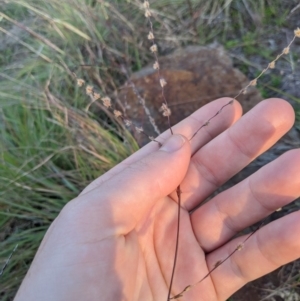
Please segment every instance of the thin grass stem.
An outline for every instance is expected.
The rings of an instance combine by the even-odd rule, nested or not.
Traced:
[[[10,254],[3,266],[0,272],[0,277],[2,276],[10,261],[14,253],[17,249],[18,247],[18,243],[14,248],[12,252]]]
[[[171,300],[179,299],[179,298],[183,297],[183,294],[202,282],[211,275],[211,273],[224,263],[232,256],[237,252],[242,250],[244,246],[245,243],[261,228],[264,224],[264,222],[263,222],[253,231],[239,244],[237,246],[232,252],[228,254],[226,258],[217,262],[214,267],[214,268],[209,271],[205,276],[195,283],[191,285],[186,286],[181,292],[177,294],[173,297],[169,298],[168,301]]]

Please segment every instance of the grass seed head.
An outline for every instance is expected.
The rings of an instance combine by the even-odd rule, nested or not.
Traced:
[[[144,1],[143,5],[145,9],[149,9],[150,7],[149,1]]]
[[[290,49],[291,48],[287,47],[283,49],[283,53],[286,54],[288,54]]]
[[[120,111],[116,110],[113,111],[115,117],[117,118],[122,116],[122,113]]]
[[[150,47],[151,52],[152,52],[154,53],[158,51],[157,45],[155,44]]]
[[[146,9],[145,13],[145,17],[148,18],[152,16],[151,11],[148,9]]]
[[[77,85],[80,87],[82,87],[85,83],[86,82],[82,79],[77,79]]]
[[[240,251],[244,248],[244,244],[242,243],[238,245],[236,249],[238,250],[236,251]]]
[[[150,40],[154,40],[154,38],[155,38],[153,33],[151,30],[148,35],[148,39]]]
[[[160,67],[158,62],[156,61],[153,65],[153,69],[155,70],[159,70]]]
[[[160,84],[162,88],[166,86],[167,84],[166,80],[164,78],[160,78]]]
[[[111,103],[111,99],[108,97],[104,97],[100,100],[102,100],[103,104],[106,108],[110,108],[112,104]]]
[[[270,70],[271,69],[274,69],[275,67],[275,61],[272,61],[269,65]]]
[[[300,28],[297,28],[294,32],[294,33],[296,37],[300,38]]]
[[[93,96],[93,100],[96,101],[99,99],[101,98],[99,97],[101,97],[99,93],[94,93]]]
[[[163,112],[163,116],[167,117],[171,115],[171,111],[165,103],[163,103],[161,109]]]
[[[93,86],[89,85],[87,86],[86,87],[86,94],[89,95],[93,94]]]

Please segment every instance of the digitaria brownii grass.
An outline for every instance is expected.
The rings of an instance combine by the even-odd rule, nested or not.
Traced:
[[[167,301],[174,299],[177,299],[183,296],[183,294],[189,290],[193,287],[200,283],[209,276],[212,272],[226,261],[236,252],[242,250],[244,244],[258,229],[253,232],[240,244],[224,260],[220,260],[211,271],[210,271],[200,280],[194,284],[186,286],[183,291],[171,298],[171,294],[172,288],[175,272],[177,260],[179,240],[180,224],[181,191],[179,185],[176,191],[178,199],[178,206],[177,229],[175,249],[175,253],[170,283],[169,285]],[[153,24],[151,19],[152,13],[150,9],[150,5],[149,1],[144,1],[143,6],[145,12],[145,16],[148,20],[150,27],[150,31],[148,35],[148,39],[152,42],[152,46],[149,48],[154,55],[155,61],[153,67],[158,72],[159,80],[162,92],[162,97],[164,101],[162,106],[164,114],[163,115],[168,117],[169,128],[172,135],[173,133],[172,128],[170,122],[170,118],[171,112],[168,106],[165,94],[164,89],[167,83],[165,79],[161,75],[160,70],[160,66],[158,56],[158,47],[155,41],[155,36],[153,30]],[[297,37],[300,38],[300,30],[298,27],[294,32],[294,37],[290,42],[276,58],[271,62],[270,62],[266,68],[262,70],[260,74],[255,78],[250,81],[247,86],[240,90],[238,94],[226,104],[222,106],[219,110],[202,125],[199,127],[189,140],[191,141],[197,134],[201,129],[209,125],[212,120],[216,117],[222,112],[224,108],[232,104],[234,100],[238,98],[242,94],[246,94],[248,90],[251,86],[256,86],[259,79],[261,77],[270,69],[274,69],[278,60],[284,55],[288,54],[291,46]]]
[[[167,300],[179,299],[188,291],[206,279],[214,271],[238,251],[242,251],[246,242],[259,230],[261,226],[251,233],[224,259],[220,259],[210,271],[201,279],[193,284],[188,285],[179,293],[171,297],[172,285],[175,274],[178,250],[180,227],[180,218],[181,194],[180,185],[176,190],[178,201],[178,206],[177,229],[175,251],[174,260]],[[144,1],[143,8],[150,27],[150,31],[147,37],[152,43],[150,50],[153,53],[155,60],[152,68],[158,72],[158,80],[161,90],[163,102],[161,108],[164,116],[168,118],[169,129],[172,135],[173,133],[170,121],[171,111],[169,108],[164,88],[167,84],[167,80],[161,76],[161,71],[158,55],[158,47],[155,41],[155,35],[153,29],[153,24],[151,18],[153,13],[150,9],[150,5],[149,1]],[[296,38],[300,38],[300,30],[298,27],[294,32],[294,36],[290,42],[274,60],[270,62],[266,68],[262,70],[260,74],[249,82],[245,87],[238,92],[234,98],[220,108],[217,112],[201,125],[189,139],[190,141],[205,127],[209,126],[212,120],[218,116],[226,107],[230,105],[241,95],[247,93],[250,88],[256,86],[259,79],[269,70],[275,68],[278,60],[283,56],[289,54],[290,49]],[[122,120],[126,126],[146,136],[151,140],[161,145],[161,143],[153,137],[146,134],[142,127],[137,126],[130,120],[125,117],[121,111],[115,109],[112,104],[111,99],[107,96],[100,97],[100,93],[97,93],[92,86],[86,85],[84,80],[76,77],[78,86],[82,87],[85,86],[86,92],[91,98],[91,102],[90,104],[101,99],[103,106],[113,112],[115,117]],[[132,89],[143,107],[145,105],[144,100],[141,102],[139,98],[140,96],[135,86],[131,84]],[[127,81],[131,82],[127,72]]]
[[[210,124],[211,120],[218,116],[224,109],[226,107],[232,104],[234,100],[238,98],[241,94],[245,94],[250,86],[256,86],[259,79],[261,77],[270,69],[274,69],[277,61],[284,55],[288,54],[291,46],[294,42],[296,38],[300,38],[300,28],[297,28],[294,32],[294,36],[290,42],[276,58],[276,59],[269,63],[267,67],[261,71],[261,73],[255,78],[250,81],[247,86],[240,90],[238,94],[226,104],[221,107],[217,112],[199,127],[189,140],[191,141],[198,133],[202,129]],[[244,241],[237,245],[237,247],[225,258],[218,261],[215,265],[213,269],[209,271],[204,277],[195,283],[187,286],[179,293],[172,297],[168,297],[168,300],[178,299],[182,297],[184,293],[190,290],[194,287],[199,284],[212,274],[211,273],[215,270],[225,262],[233,255],[237,252],[242,250],[244,248],[244,244],[263,226],[263,222],[258,228],[248,235]]]
[[[253,231],[240,243],[236,246],[236,248],[223,259],[220,260],[215,263],[214,268],[207,272],[205,276],[200,279],[200,280],[193,284],[186,286],[181,292],[170,298],[168,299],[170,300],[174,300],[178,299],[182,297],[184,293],[189,291],[194,287],[199,284],[211,275],[211,273],[224,263],[233,255],[237,252],[240,251],[242,251],[246,242],[262,227],[264,223],[262,223]]]
[[[163,115],[168,118],[169,131],[173,136],[173,131],[171,125],[170,119],[171,111],[168,105],[167,99],[165,95],[165,87],[167,83],[166,79],[162,77],[160,70],[160,64],[158,56],[158,49],[157,45],[155,41],[155,37],[153,28],[153,24],[151,19],[152,13],[151,15],[150,5],[149,1],[144,1],[143,5],[145,12],[145,16],[147,19],[149,24],[150,30],[149,35],[148,33],[148,38],[152,43],[150,50],[153,54],[155,61],[153,65],[154,70],[156,70],[158,75],[159,84],[161,88],[161,94],[163,101],[161,108]],[[168,292],[167,300],[169,300],[171,296],[172,287],[174,278],[178,254],[179,245],[180,223],[181,196],[181,189],[179,184],[176,190],[178,204],[177,217],[177,221],[176,238],[174,259],[173,264],[170,281]]]
[[[154,33],[153,24],[151,18],[152,14],[150,9],[150,5],[149,1],[144,1],[143,6],[143,7],[145,11],[145,16],[147,19],[149,24],[150,30],[148,36],[147,36],[149,41],[151,41],[152,47],[151,45],[150,50],[153,54],[155,61],[153,65],[153,68],[157,71],[158,77],[158,81],[161,88],[161,94],[163,101],[162,107],[161,107],[163,114],[163,116],[167,117],[170,132],[173,134],[173,132],[170,121],[171,111],[169,108],[167,100],[165,93],[165,89],[164,89],[167,84],[166,80],[162,75],[160,71],[160,64],[158,56],[158,47],[155,41],[155,37]]]

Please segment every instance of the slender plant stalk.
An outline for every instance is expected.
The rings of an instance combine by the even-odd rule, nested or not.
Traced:
[[[18,247],[18,243],[14,248],[13,250],[7,259],[2,268],[0,272],[0,277],[2,276],[10,261],[14,253],[17,249]]]
[[[152,42],[152,46],[150,48],[151,52],[152,52],[155,59],[155,64],[154,62],[153,68],[157,71],[159,83],[161,87],[161,95],[164,103],[162,107],[164,113],[163,113],[168,119],[169,130],[173,136],[173,131],[171,126],[170,119],[171,112],[168,105],[167,99],[165,95],[165,90],[164,88],[167,84],[166,80],[163,78],[160,69],[160,64],[157,52],[158,52],[158,48],[156,43],[155,42],[155,38],[154,34],[153,23],[151,18],[152,14],[150,10],[150,5],[149,1],[144,1],[143,5],[145,10],[145,16],[147,19],[149,24],[150,30],[148,37],[148,39]]]
[[[150,49],[154,56],[155,60],[153,67],[157,71],[160,87],[161,85],[161,95],[164,103],[162,104],[163,115],[168,118],[169,129],[172,136],[174,134],[171,126],[170,119],[171,111],[169,108],[167,100],[165,94],[164,88],[167,84],[166,80],[162,77],[160,69],[160,64],[157,52],[158,50],[155,40],[153,25],[151,18],[152,14],[150,10],[150,5],[149,1],[144,1],[145,16],[148,20],[150,31],[148,37],[148,39],[153,43]],[[176,238],[175,251],[173,264],[168,293],[167,299],[169,301],[171,294],[175,273],[178,255],[179,244],[180,224],[181,199],[181,189],[179,184],[176,191],[178,198],[178,206],[177,223]]]
[[[177,262],[178,253],[179,245],[179,241],[180,223],[180,219],[181,201],[181,190],[179,185],[176,191],[178,199],[178,210],[177,225],[176,244],[175,249],[175,253],[173,265],[172,271],[171,278],[169,286],[167,301],[171,299],[171,293],[175,271],[176,266]]]
[[[217,262],[214,267],[214,268],[209,271],[206,275],[197,282],[191,285],[186,286],[181,292],[177,294],[173,297],[168,299],[169,300],[174,300],[183,297],[183,294],[202,282],[211,275],[211,273],[224,263],[233,255],[237,252],[242,250],[244,248],[244,244],[264,225],[264,223],[261,223],[258,227],[247,236],[246,239],[239,244],[237,246],[230,254],[228,254],[226,258]]]
[[[181,206],[181,190],[179,185],[176,190],[178,201],[177,224],[175,250],[174,259],[168,292],[167,301],[181,298],[183,294],[197,285],[210,276],[212,272],[225,262],[234,254],[242,249],[247,240],[248,240],[263,226],[261,225],[254,231],[241,243],[224,259],[217,262],[213,269],[208,272],[204,277],[195,283],[187,286],[179,293],[172,297],[171,296],[177,262],[179,246],[181,214],[180,216]],[[169,129],[172,135],[174,134],[171,126],[170,119],[171,111],[169,108],[164,88],[168,84],[162,76],[160,69],[160,65],[157,52],[158,50],[155,40],[153,29],[153,24],[151,19],[152,13],[150,10],[150,6],[149,1],[144,0],[143,7],[145,10],[145,15],[148,21],[150,28],[150,32],[147,38],[153,43],[150,49],[154,56],[155,60],[153,67],[157,71],[160,85],[162,98],[164,103],[162,104],[163,115],[168,118]],[[250,81],[248,85],[243,88],[237,95],[224,105],[212,116],[196,130],[189,140],[190,141],[198,134],[200,130],[209,125],[211,121],[219,115],[226,107],[230,105],[242,94],[246,94],[248,89],[252,86],[256,86],[258,79],[270,69],[274,69],[277,61],[284,55],[288,54],[291,46],[297,37],[300,38],[300,30],[298,27],[294,32],[294,37],[288,45],[266,68],[262,70],[260,74],[254,79]],[[101,98],[102,102],[104,107],[111,110],[116,118],[120,118],[126,126],[133,126],[136,131],[145,135],[151,140],[158,143],[161,147],[162,144],[153,137],[148,136],[141,127],[134,126],[133,122],[124,117],[121,112],[113,108],[110,98],[106,96],[102,97],[96,92],[92,86],[86,85],[86,94],[90,96],[93,102]],[[78,86],[82,86],[85,85],[85,80],[77,78],[76,74],[73,74],[77,81]],[[136,95],[145,110],[150,111],[146,108],[143,98],[142,101],[137,94]],[[150,112],[146,113],[154,129],[156,124],[151,122],[151,117]],[[127,71],[122,70],[129,79]],[[136,93],[137,89],[133,85],[133,91]],[[191,4],[190,0],[187,1]]]
[[[154,56],[155,60],[153,67],[157,71],[161,88],[161,93],[164,103],[162,107],[164,116],[168,117],[168,122],[171,135],[173,135],[173,131],[171,126],[170,119],[171,112],[168,106],[168,103],[165,94],[164,87],[168,84],[162,76],[161,77],[160,65],[157,52],[158,52],[158,48],[155,42],[155,38],[153,28],[153,24],[151,19],[152,13],[150,9],[150,5],[149,1],[144,0],[143,6],[145,10],[145,16],[148,20],[150,28],[150,32],[147,38],[153,43],[150,49]],[[174,260],[168,292],[168,296],[167,301],[173,299],[177,299],[182,297],[183,293],[189,290],[194,286],[201,282],[209,276],[218,266],[222,264],[232,256],[236,251],[241,250],[241,245],[237,246],[237,247],[231,254],[217,265],[203,278],[199,281],[193,285],[188,286],[181,292],[171,299],[171,294],[176,267],[178,254],[179,244],[180,222],[181,195],[180,184],[176,190],[178,198],[178,210],[177,229]],[[277,56],[275,60],[274,60],[254,79],[232,99],[226,104],[221,107],[216,113],[216,114],[209,118],[203,125],[199,127],[189,140],[191,141],[197,134],[201,129],[209,125],[211,121],[222,112],[224,108],[232,104],[234,99],[238,98],[241,94],[246,94],[249,87],[252,86],[256,86],[258,80],[267,70],[275,68],[276,62],[284,55],[289,53],[291,46],[296,38],[296,37],[300,37],[300,30],[299,28],[294,31],[294,36],[293,38],[287,47],[283,49],[282,53]],[[244,244],[257,230],[248,236],[242,244]],[[190,0],[186,0],[188,1],[191,13],[192,15],[192,6]]]
[[[202,125],[198,128],[189,140],[190,141],[196,136],[201,129],[209,125],[211,120],[218,116],[224,109],[226,107],[233,104],[234,99],[236,99],[242,94],[247,93],[248,88],[252,86],[256,86],[258,79],[265,74],[267,70],[275,68],[275,63],[284,55],[288,54],[291,46],[297,37],[300,38],[300,30],[298,27],[294,32],[294,36],[293,38],[286,48],[284,48],[281,54],[277,55],[276,59],[274,60],[254,79],[244,88],[232,99],[228,103],[224,105],[211,117]],[[186,286],[180,293],[171,298],[169,296],[167,301],[174,299],[178,299],[182,297],[184,293],[188,291],[197,285],[210,276],[210,274],[231,257],[235,252],[242,250],[244,245],[248,239],[252,236],[262,227],[263,223],[254,231],[240,244],[223,260],[219,261],[212,270],[211,270],[201,279],[197,282],[191,285]],[[176,242],[176,248],[178,248],[178,242]],[[176,265],[176,261],[174,259],[174,266]],[[169,293],[171,290],[172,281],[171,283]],[[177,251],[175,252],[176,256],[177,256]],[[175,268],[173,266],[173,273]],[[172,277],[174,276],[172,272]],[[179,236],[176,237],[179,239]]]
[[[218,116],[224,109],[226,107],[232,104],[233,104],[235,98],[232,99],[226,104],[221,107],[220,110],[215,113],[215,115],[214,115],[208,119],[205,123],[198,128],[189,140],[190,141],[196,136],[201,129],[209,125],[211,120]]]
[[[196,23],[196,19],[194,17],[194,12],[193,5],[191,0],[186,0],[189,10],[189,13],[192,21],[192,25],[196,35],[197,33],[198,35]]]

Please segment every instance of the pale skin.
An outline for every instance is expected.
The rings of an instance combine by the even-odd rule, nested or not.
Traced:
[[[294,121],[294,111],[288,103],[279,99],[265,100],[241,118],[242,110],[237,101],[230,105],[191,141],[187,139],[224,104],[231,100],[223,98],[210,103],[174,127],[174,135],[171,139],[169,130],[157,139],[163,143],[162,147],[152,142],[92,183],[63,209],[48,231],[18,292],[15,301],[41,300],[46,301],[70,301],[79,300],[92,301],[107,300],[116,301],[121,300],[166,301],[174,255],[177,220],[177,203],[176,188],[180,184],[182,192],[181,225],[178,260],[172,292],[173,297],[187,286],[199,280],[242,241],[244,237],[232,239],[235,234],[291,202],[300,195],[300,150],[290,151],[264,167],[247,179],[217,196],[191,213],[197,207],[216,189],[271,146],[290,129]],[[219,267],[205,280],[186,293],[180,300],[223,301],[248,282],[300,257],[300,212],[294,212],[261,228],[245,243],[244,248]]]

